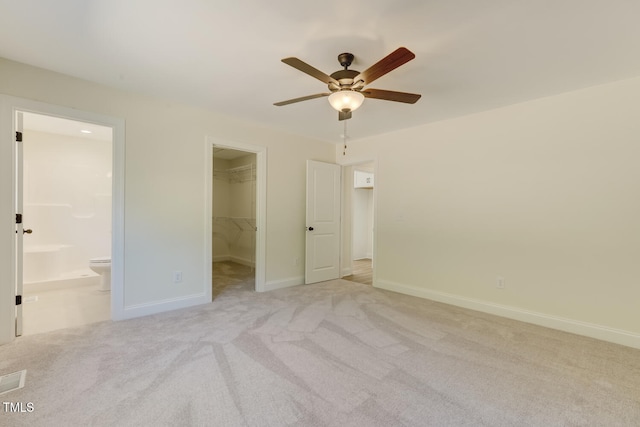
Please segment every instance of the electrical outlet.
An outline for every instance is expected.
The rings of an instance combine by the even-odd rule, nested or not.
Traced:
[[[174,271],[173,274],[173,282],[176,283],[181,283],[183,279],[182,272],[183,271]]]
[[[500,289],[504,289],[505,287],[505,280],[504,278],[499,276],[496,280],[496,288]]]
[[[295,257],[294,260],[294,264],[295,266],[299,266],[300,264],[300,259],[299,257]]]

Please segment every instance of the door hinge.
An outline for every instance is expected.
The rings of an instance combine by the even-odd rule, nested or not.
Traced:
[[[22,222],[22,214],[17,213],[16,216],[16,224],[21,224]]]
[[[22,132],[18,131],[16,133],[16,141],[18,142],[22,142],[23,140],[22,136]]]
[[[16,299],[15,297],[16,302],[16,306],[21,305],[22,303],[22,296],[20,295],[16,295]]]

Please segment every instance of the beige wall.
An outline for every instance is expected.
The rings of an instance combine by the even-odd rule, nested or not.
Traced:
[[[640,347],[640,154],[638,108],[640,77],[379,136],[351,143],[345,159],[337,148],[339,162],[349,162],[349,158],[377,157],[377,286],[530,321]],[[496,277],[504,277],[505,289],[496,289]]]
[[[120,118],[126,121],[125,169],[124,308],[148,306],[163,301],[179,300],[202,292],[204,284],[205,184],[205,141],[207,135],[222,141],[233,141],[267,147],[267,232],[266,281],[275,283],[304,275],[302,264],[295,266],[293,259],[304,256],[305,161],[309,158],[324,161],[334,161],[334,145],[279,132],[208,111],[122,91],[6,60],[0,58],[0,93]],[[177,285],[172,282],[173,270],[183,271],[183,283]],[[10,199],[2,195],[1,204],[10,203]]]
[[[640,347],[639,273],[640,243],[640,180],[637,107],[640,91],[640,79],[628,80],[353,142],[344,158],[339,147],[274,131],[215,113],[121,91],[6,60],[0,59],[0,93],[122,118],[126,121],[125,244],[124,287],[125,307],[151,305],[163,301],[184,298],[202,291],[204,284],[203,254],[205,195],[205,136],[268,147],[266,280],[276,288],[280,282],[295,283],[304,276],[303,263],[295,265],[296,258],[304,258],[305,160],[350,162],[377,159],[376,190],[377,285],[407,293],[440,300]],[[179,286],[172,283],[172,270],[182,270],[184,282]],[[505,278],[506,289],[495,288],[497,276]],[[10,199],[2,193],[3,217]],[[11,152],[0,146],[3,156]]]

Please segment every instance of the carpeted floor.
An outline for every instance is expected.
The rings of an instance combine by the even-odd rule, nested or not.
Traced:
[[[229,288],[242,289],[246,291],[250,291],[255,289],[255,272],[254,268],[230,261],[213,262],[212,273],[212,296],[214,300],[222,293]]]
[[[640,351],[603,342],[394,293],[343,280],[339,280],[263,293],[252,292],[252,285],[240,282],[227,286],[211,304],[122,322],[106,322],[21,338],[0,348],[0,375],[27,368],[26,387],[0,396],[2,402],[32,403],[33,412],[8,413],[4,404],[0,409],[0,426],[23,426],[404,426],[636,426],[640,424]]]

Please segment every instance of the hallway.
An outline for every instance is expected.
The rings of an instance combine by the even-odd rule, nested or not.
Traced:
[[[348,280],[354,282],[363,284],[372,285],[373,281],[373,276],[372,259],[366,259],[354,260],[352,266],[352,274],[348,276],[343,277],[344,280]]]

